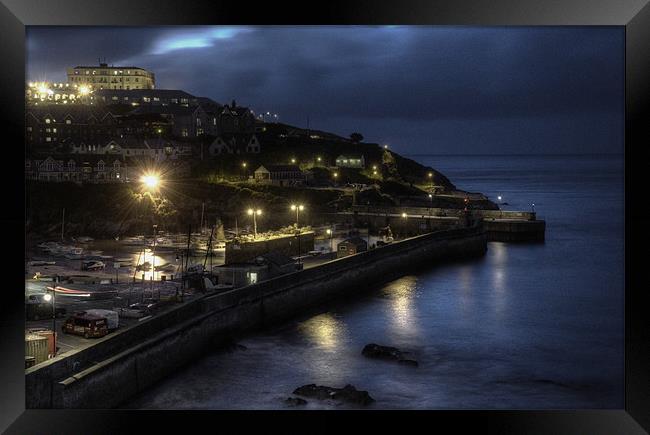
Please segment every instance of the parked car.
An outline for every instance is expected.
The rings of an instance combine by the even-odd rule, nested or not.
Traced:
[[[66,320],[62,328],[63,333],[83,336],[85,338],[98,337],[102,337],[108,334],[107,319],[96,315],[88,314],[85,312],[78,312],[69,317]]]
[[[117,329],[119,325],[119,316],[117,312],[112,310],[100,309],[91,309],[83,311],[87,314],[94,315],[101,317],[105,317],[107,321],[107,327],[109,331]]]
[[[52,303],[28,303],[25,305],[26,311],[26,319],[29,320],[52,319],[53,312],[52,311]],[[55,307],[54,317],[59,318],[64,317],[66,313],[66,309],[61,307]]]
[[[82,269],[83,271],[104,270],[105,268],[105,263],[101,261],[96,260],[92,260],[90,261],[86,261],[82,263]]]
[[[155,309],[156,307],[155,303],[151,302],[140,302],[129,305],[129,309],[140,312],[144,315],[148,315],[152,313]]]

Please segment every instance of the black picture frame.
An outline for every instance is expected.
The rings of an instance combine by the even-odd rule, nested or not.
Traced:
[[[370,0],[349,2],[332,0],[319,4],[307,2],[285,4],[198,0],[113,0],[106,2],[71,0],[44,1],[34,0],[2,0],[0,7],[1,50],[4,67],[0,69],[2,94],[1,111],[5,160],[3,171],[3,212],[0,216],[5,233],[15,239],[10,244],[12,253],[4,260],[9,272],[2,295],[0,324],[2,337],[0,429],[12,434],[61,433],[135,433],[145,426],[149,432],[170,427],[177,419],[190,430],[222,430],[228,425],[240,431],[261,423],[267,428],[313,432],[314,427],[330,431],[340,427],[341,418],[360,417],[365,432],[394,425],[403,430],[415,430],[414,421],[431,432],[452,426],[454,434],[471,428],[473,432],[578,434],[640,434],[650,430],[650,336],[646,314],[650,310],[645,273],[645,248],[650,240],[644,205],[644,178],[648,159],[647,134],[649,129],[647,119],[650,67],[650,7],[647,0],[580,0],[550,1],[534,0],[448,1],[404,0],[397,2]],[[17,253],[24,244],[25,191],[23,166],[24,142],[25,25],[190,25],[194,24],[422,24],[445,25],[603,25],[624,26],[626,35],[625,208],[625,303],[625,408],[618,410],[528,411],[322,412],[242,412],[75,410],[25,410],[23,347],[24,311],[20,289],[25,282],[17,271],[24,268],[23,259]]]

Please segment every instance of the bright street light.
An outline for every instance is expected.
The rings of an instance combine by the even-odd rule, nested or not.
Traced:
[[[503,197],[499,196],[497,197],[498,201],[501,201],[503,199],[501,198]]]
[[[255,210],[251,208],[247,210],[248,215],[252,215],[253,216],[254,230],[254,238],[258,237],[257,236],[257,233],[256,216],[262,214],[262,210],[260,209]]]
[[[304,210],[304,205],[300,204],[299,205],[293,204],[291,206],[291,210],[296,212],[296,224],[297,228],[299,224],[299,212]]]
[[[292,158],[291,161],[291,163],[296,163],[296,159],[294,158]]]
[[[160,184],[160,176],[156,174],[150,173],[142,176],[141,176],[140,180],[146,188],[151,189],[156,189]]]
[[[91,90],[88,86],[84,85],[81,85],[78,89],[80,95],[84,96],[88,95],[91,91]]]
[[[407,218],[407,215],[404,211],[401,215],[402,218]]]
[[[47,302],[48,302],[52,299],[52,295],[48,294],[45,294],[43,297],[43,299]]]

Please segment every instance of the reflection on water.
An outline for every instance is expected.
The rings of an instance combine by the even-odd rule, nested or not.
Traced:
[[[159,280],[161,275],[165,275],[169,277],[170,275],[175,273],[178,268],[175,264],[168,262],[162,257],[157,254],[155,256],[151,249],[147,248],[144,252],[137,252],[132,254],[134,266],[141,266],[148,263],[148,266],[142,269],[136,269],[135,275],[137,279],[143,279],[143,274],[145,282],[152,279]]]
[[[497,242],[491,243],[490,248],[493,262],[492,269],[492,285],[494,293],[493,296],[495,312],[499,315],[503,313],[506,302],[507,295],[506,280],[507,271],[506,267],[507,261],[507,249],[504,243]]]
[[[384,294],[390,297],[389,307],[391,312],[391,325],[393,332],[399,335],[409,334],[413,335],[418,333],[417,323],[414,317],[416,289],[418,278],[415,276],[406,276],[392,282],[384,288]]]
[[[346,334],[345,325],[328,312],[314,317],[300,324],[298,327],[301,333],[309,339],[315,345],[327,351],[335,352],[339,350],[340,345],[344,335]]]

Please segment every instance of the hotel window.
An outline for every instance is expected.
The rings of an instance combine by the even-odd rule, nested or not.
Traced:
[[[204,132],[205,131],[201,128],[198,128],[197,131],[197,136],[202,135]]]
[[[55,127],[54,129],[53,127],[52,132],[56,133],[57,131]]]
[[[52,121],[48,118],[44,120],[46,121],[45,122],[46,124],[50,124],[51,122]]]
[[[196,118],[196,125],[200,127],[201,125],[201,120],[200,118]]]
[[[85,74],[87,75],[91,72],[89,70],[85,70]]]

